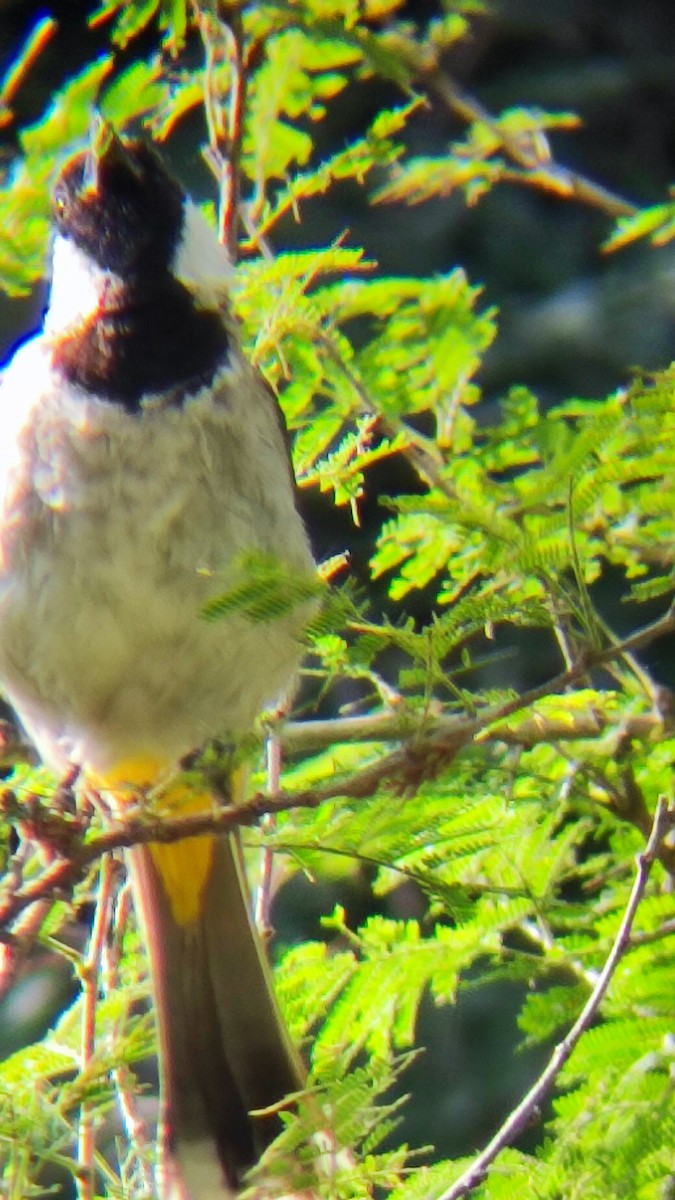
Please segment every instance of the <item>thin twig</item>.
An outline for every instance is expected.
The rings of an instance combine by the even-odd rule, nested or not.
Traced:
[[[405,438],[406,444],[402,452],[427,485],[437,489],[449,499],[456,499],[454,487],[442,474],[442,458],[435,444],[427,439],[423,439],[403,421],[383,415],[369,395],[362,382],[345,361],[329,331],[315,331],[315,335],[332,361],[350,385],[357,398],[359,412],[365,416],[375,417],[383,434],[392,440],[396,438]]]
[[[59,857],[58,838],[51,837],[44,827],[44,811],[39,805],[30,802],[16,806],[12,816],[21,837],[21,842],[15,854],[11,856],[3,884],[10,892],[20,888],[27,863],[34,867],[36,856],[45,868]],[[32,906],[14,924],[11,933],[0,948],[0,998],[9,989],[26,959],[30,954],[41,933],[42,926],[52,909],[52,898],[47,898]],[[73,796],[70,790],[72,771],[50,798],[50,817],[62,818],[72,805]]]
[[[675,917],[667,920],[653,930],[647,930],[636,934],[632,934],[630,940],[631,948],[651,944],[664,938],[670,937],[675,935]]]
[[[119,885],[115,897],[110,924],[109,935],[106,941],[102,958],[102,980],[104,991],[108,994],[113,993],[119,985],[119,966],[122,955],[122,946],[129,916],[132,910],[132,892],[130,880],[127,876],[121,861],[119,867],[122,874],[122,881]]]
[[[153,1138],[145,1120],[139,1113],[136,1102],[135,1089],[137,1085],[134,1074],[126,1064],[122,1064],[113,1069],[112,1076],[119,1110],[125,1133],[125,1144],[128,1151],[125,1160],[131,1160],[132,1166],[123,1168],[123,1178],[131,1176],[134,1187],[124,1194],[133,1195],[134,1200],[149,1200],[156,1195],[153,1170],[150,1161],[155,1152]]]
[[[242,21],[238,4],[221,4],[222,17],[204,8],[195,0],[194,9],[205,52],[204,93],[204,109],[209,138],[206,159],[219,185],[219,239],[228,250],[233,262],[238,257],[238,224],[241,172],[240,168],[247,79]],[[227,85],[223,86],[220,69],[224,62],[228,65]]]
[[[232,76],[228,111],[229,133],[229,152],[228,156],[229,178],[228,211],[223,217],[224,222],[223,231],[225,243],[234,262],[238,256],[238,223],[241,192],[241,160],[247,81],[247,73],[244,52],[244,36],[240,10],[238,5],[233,5],[228,25],[230,58]]]
[[[660,694],[660,685],[656,684],[648,671],[643,668],[636,658],[634,652],[624,649],[621,657],[632,674],[638,681],[646,696],[648,696],[654,707],[658,707]],[[595,620],[608,640],[612,645],[619,640],[599,614],[595,613]]]
[[[270,913],[273,880],[274,850],[266,844],[263,849],[259,883],[256,892],[254,910],[255,925],[263,937],[268,936],[271,930]],[[267,791],[273,797],[279,796],[282,755],[281,746],[277,737],[273,735],[268,738],[266,745],[267,771]],[[261,824],[263,831],[268,834],[273,832],[277,818],[272,814],[266,814],[263,818]]]
[[[119,1063],[111,1069],[111,1078],[124,1131],[125,1154],[121,1167],[122,1183],[131,1178],[133,1183],[124,1194],[134,1195],[135,1200],[147,1200],[155,1194],[151,1159],[154,1152],[152,1135],[138,1109],[136,1092],[137,1086],[133,1071],[124,1063]],[[101,986],[106,996],[116,994],[121,986],[119,967],[122,951],[122,943],[132,905],[131,882],[126,878],[116,894],[108,938],[105,943],[102,957]],[[125,1017],[124,1013],[108,1031],[110,1046],[123,1043]],[[118,863],[119,870],[123,873],[122,863]]]
[[[43,925],[51,911],[53,902],[52,898],[45,898],[30,907],[15,924],[8,938],[0,948],[0,999],[14,983],[21,968],[31,953],[39,937]]]
[[[33,880],[16,890],[9,888],[3,883],[3,889],[6,895],[0,907],[0,929],[4,929],[10,923],[29,905],[46,897],[52,897],[68,893],[74,884],[80,881],[86,872],[86,865],[80,858],[76,862],[73,856],[58,859]]]
[[[96,1046],[96,1012],[99,990],[100,969],[108,926],[115,871],[115,866],[109,856],[104,856],[101,861],[97,902],[86,958],[80,970],[83,1007],[81,1029],[80,1074],[86,1077],[91,1072]],[[85,1095],[81,1102],[78,1125],[77,1166],[76,1176],[78,1200],[93,1200],[95,1193],[94,1163],[95,1159],[95,1134],[93,1110]]]
[[[276,733],[287,754],[309,754],[342,743],[390,742],[416,738],[421,734],[455,735],[460,725],[466,729],[466,719],[447,715],[421,716],[402,705],[400,711],[387,710],[362,716],[284,723]],[[511,745],[530,748],[542,742],[572,741],[598,738],[616,725],[616,714],[609,717],[590,702],[584,711],[568,712],[558,717],[536,713],[531,721],[526,719],[514,727],[491,725],[487,741],[499,741]],[[628,739],[648,737],[663,728],[663,719],[656,713],[631,714],[620,727],[621,736]]]
[[[492,720],[496,722],[505,720],[514,713],[550,695],[564,691],[567,686],[583,678],[590,669],[602,666],[612,661],[616,658],[643,648],[658,638],[675,632],[675,605],[671,607],[665,615],[626,638],[602,649],[588,651],[578,662],[549,681],[498,707],[498,711]],[[493,730],[487,730],[480,737],[494,736]]]
[[[480,123],[489,129],[506,155],[521,170],[517,181],[528,183],[563,197],[573,199],[599,209],[614,217],[635,215],[639,209],[632,203],[574,171],[554,161],[550,156],[547,140],[542,146],[541,141],[529,135],[511,133],[474,97],[460,88],[442,68],[436,51],[426,44],[416,64],[419,77],[446,107],[466,123]]]
[[[599,976],[597,970],[587,967],[580,959],[571,957],[556,940],[546,920],[540,916],[535,920],[524,920],[519,923],[518,928],[523,934],[547,955],[551,956],[555,955],[554,960],[557,968],[562,961],[566,969],[580,981],[592,989],[596,984]]]
[[[621,923],[608,957],[584,1008],[567,1035],[556,1047],[546,1067],[533,1086],[503,1124],[491,1141],[455,1183],[440,1195],[436,1200],[460,1200],[481,1183],[498,1154],[520,1136],[527,1127],[584,1033],[588,1030],[596,1015],[618,965],[630,942],[631,928],[644,893],[651,869],[657,858],[664,836],[674,825],[675,809],[670,808],[662,797],[657,804],[650,835],[644,850],[638,857],[635,878]]]

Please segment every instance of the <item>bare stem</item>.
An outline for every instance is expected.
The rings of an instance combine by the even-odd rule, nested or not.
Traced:
[[[133,1073],[129,1067],[122,1064],[113,1069],[112,1075],[118,1106],[130,1153],[133,1157],[135,1172],[135,1184],[133,1192],[127,1193],[134,1196],[134,1200],[148,1200],[155,1195],[152,1167],[149,1160],[154,1151],[153,1139],[145,1121],[138,1111],[135,1094],[136,1082]]]
[[[259,885],[256,892],[254,912],[256,927],[264,938],[269,932],[271,927],[270,918],[270,909],[272,896],[273,878],[274,850],[266,845],[263,850]],[[266,744],[267,767],[267,791],[273,798],[280,795],[280,781],[282,754],[281,745],[277,736],[270,736]],[[262,829],[268,833],[273,831],[277,818],[272,814],[266,814],[262,820]]]
[[[33,948],[39,936],[43,924],[51,911],[52,903],[51,898],[46,898],[31,906],[15,924],[6,943],[0,946],[0,998],[6,993],[14,982],[21,967]]]
[[[137,1084],[133,1071],[124,1063],[118,1063],[111,1069],[111,1078],[125,1135],[121,1174],[122,1182],[127,1188],[125,1195],[133,1195],[134,1200],[149,1200],[155,1193],[151,1163],[154,1153],[153,1136],[137,1106]],[[132,903],[130,882],[127,878],[116,892],[108,938],[103,949],[100,978],[101,987],[106,996],[117,993],[121,986],[119,967],[122,951],[122,943]],[[124,1037],[125,1013],[107,1031],[110,1046],[121,1045]],[[122,863],[117,863],[119,870],[123,876]]]
[[[205,7],[195,0],[194,9],[204,48],[205,60],[204,83],[204,108],[209,140],[206,158],[219,186],[219,237],[234,262],[238,254],[238,224],[241,172],[241,154],[247,78],[244,49],[244,38],[239,5],[222,2],[221,6]],[[222,71],[223,63],[228,65],[227,74]]]
[[[104,856],[101,861],[96,909],[86,957],[80,972],[81,978],[83,1011],[81,1029],[80,1072],[83,1077],[91,1072],[96,1046],[96,1012],[101,964],[109,919],[115,869],[110,856]],[[94,1114],[89,1101],[84,1097],[79,1112],[77,1153],[78,1159],[76,1178],[78,1200],[94,1200],[95,1192],[94,1182],[95,1140]]]

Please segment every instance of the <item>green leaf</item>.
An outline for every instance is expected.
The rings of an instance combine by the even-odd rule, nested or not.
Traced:
[[[617,219],[615,232],[604,243],[604,250],[611,252],[621,249],[642,238],[648,237],[656,247],[666,245],[675,235],[675,200],[668,203],[651,206],[637,211],[634,215],[621,217]]]
[[[322,595],[324,587],[314,574],[306,576],[271,557],[250,554],[243,557],[232,574],[236,580],[228,590],[216,596],[204,606],[203,615],[206,619],[213,620],[236,614],[253,623],[267,623],[283,617],[299,605],[307,606],[309,602],[315,601]]]

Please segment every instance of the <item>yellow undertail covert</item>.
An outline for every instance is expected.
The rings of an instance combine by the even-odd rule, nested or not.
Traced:
[[[137,803],[143,793],[152,792],[152,814],[159,818],[211,813],[223,805],[208,791],[192,786],[181,777],[172,778],[166,766],[150,756],[141,756],[125,762],[113,771],[90,781],[110,798],[113,810],[121,815],[130,803]],[[149,844],[149,849],[170,902],[173,916],[178,925],[187,926],[197,920],[201,912],[202,900],[212,861],[213,848],[217,837],[223,835],[203,834],[173,842]],[[243,798],[248,769],[241,767],[232,773],[232,801]]]

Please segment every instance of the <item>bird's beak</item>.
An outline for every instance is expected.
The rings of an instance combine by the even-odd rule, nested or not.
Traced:
[[[100,181],[101,168],[123,163],[131,172],[136,173],[137,166],[111,125],[97,114],[94,118],[90,139],[90,148],[86,156],[83,181],[84,189],[94,194],[98,193]]]

